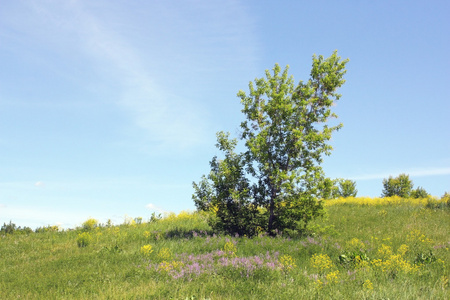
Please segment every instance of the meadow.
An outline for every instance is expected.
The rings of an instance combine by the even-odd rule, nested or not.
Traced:
[[[394,198],[343,198],[325,201],[326,216],[311,223],[306,236],[290,237],[281,234],[273,238],[262,232],[255,237],[217,235],[208,226],[206,213],[184,212],[166,215],[161,218],[154,215],[148,220],[127,218],[122,225],[99,224],[93,219],[86,220],[79,228],[72,230],[60,230],[56,227],[41,228],[38,232],[16,232],[0,235],[0,299],[450,299],[449,273],[450,267],[450,209],[446,203],[428,199],[406,199]]]

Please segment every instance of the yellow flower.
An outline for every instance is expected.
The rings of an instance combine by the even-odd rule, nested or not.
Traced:
[[[148,256],[153,252],[152,247],[151,245],[145,245],[140,248],[140,252],[145,256]]]
[[[230,241],[228,241],[224,246],[224,251],[227,255],[234,256],[236,255],[237,249],[235,245]]]
[[[363,285],[364,288],[371,290],[373,290],[373,285],[371,281],[370,280],[366,280]]]
[[[338,281],[339,271],[337,270],[333,272],[327,274],[326,277],[327,283],[338,283]]]
[[[310,259],[310,264],[320,272],[321,272],[325,270],[330,269],[333,267],[333,264],[330,258],[327,254],[314,254]]]
[[[315,281],[314,284],[315,289],[319,289],[323,288],[323,282],[319,279]]]
[[[295,267],[296,267],[295,260],[289,255],[284,255],[280,257],[280,262],[283,268],[287,269],[285,270],[290,270]]]
[[[382,256],[381,257],[385,258],[392,254],[392,248],[389,246],[382,244],[382,245],[378,250],[378,255]]]
[[[409,248],[407,245],[403,244],[397,249],[397,253],[398,253],[403,256],[405,255]]]
[[[164,261],[160,263],[157,268],[157,271],[167,272],[168,273],[172,270],[180,270],[184,265],[184,263],[183,262],[175,261],[170,262]]]
[[[145,238],[149,238],[151,234],[150,233],[149,231],[145,231],[143,234]]]

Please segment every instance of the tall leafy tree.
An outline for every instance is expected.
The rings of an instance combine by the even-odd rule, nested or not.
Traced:
[[[338,182],[338,189],[336,195],[336,196],[341,197],[356,197],[358,191],[356,188],[356,182],[348,179],[339,179]]]
[[[249,94],[239,90],[238,96],[241,100],[246,120],[241,123],[241,139],[245,141],[246,151],[238,155],[240,170],[239,183],[245,177],[246,185],[244,194],[234,191],[242,191],[237,181],[227,181],[226,176],[221,170],[216,170],[213,165],[209,180],[205,176],[199,185],[194,183],[195,193],[193,197],[198,209],[209,209],[215,204],[218,216],[220,209],[228,209],[228,206],[217,207],[218,203],[241,202],[245,197],[248,206],[254,208],[256,224],[273,234],[277,230],[303,230],[311,219],[321,214],[323,210],[322,203],[316,199],[320,196],[320,187],[324,179],[324,174],[320,165],[324,155],[330,155],[332,148],[328,143],[333,132],[341,128],[342,124],[332,126],[326,125],[329,119],[337,116],[331,112],[331,107],[342,96],[336,91],[344,82],[345,66],[348,60],[341,60],[336,51],[329,58],[313,56],[310,78],[307,82],[301,81],[295,86],[293,77],[288,75],[288,66],[283,71],[277,63],[271,72],[267,70],[265,78],[259,78],[249,84]],[[217,175],[224,179],[228,184],[218,186],[212,177]],[[222,143],[230,143],[227,138]]]
[[[413,182],[409,179],[409,175],[405,174],[400,174],[399,176],[394,178],[390,175],[388,179],[383,179],[383,184],[382,197],[399,196],[405,198],[409,198],[412,191],[413,186]]]
[[[427,198],[429,195],[427,191],[423,188],[419,186],[419,187],[411,191],[410,197],[413,198]]]

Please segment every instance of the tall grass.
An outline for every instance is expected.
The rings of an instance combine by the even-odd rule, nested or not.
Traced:
[[[388,299],[449,299],[450,239],[450,210],[445,208],[437,209],[426,208],[426,202],[415,203],[395,200],[367,202],[367,198],[334,199],[326,204],[327,212],[326,217],[311,223],[309,236],[294,239],[281,235],[273,238],[263,234],[253,238],[216,235],[207,224],[207,216],[199,213],[170,214],[161,219],[153,218],[151,222],[136,222],[130,219],[118,226],[100,225],[93,221],[85,222],[79,229],[66,231],[42,230],[38,233],[11,234],[0,236],[0,299],[7,299],[188,299]],[[84,246],[77,242],[84,237],[88,237]]]

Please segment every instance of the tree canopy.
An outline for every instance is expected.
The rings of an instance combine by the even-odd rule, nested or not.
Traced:
[[[332,148],[328,143],[333,132],[341,128],[342,124],[330,126],[326,122],[333,117],[337,117],[330,109],[341,96],[336,90],[344,84],[345,65],[349,60],[341,60],[336,51],[329,57],[313,56],[309,81],[294,84],[294,78],[288,74],[288,65],[283,71],[277,63],[270,73],[267,69],[265,78],[258,78],[249,84],[249,94],[239,90],[238,96],[241,100],[245,119],[241,124],[240,139],[244,141],[246,150],[242,153],[234,153],[237,139],[229,139],[229,133],[219,132],[217,147],[225,153],[225,157],[222,161],[216,157],[210,162],[211,172],[198,183],[193,183],[195,192],[193,198],[198,209],[215,211],[215,227],[230,233],[243,232],[254,234],[258,227],[272,234],[276,230],[302,230],[310,220],[323,212],[322,203],[317,199],[320,195],[320,187],[325,177],[320,165],[324,155],[330,155]]]

